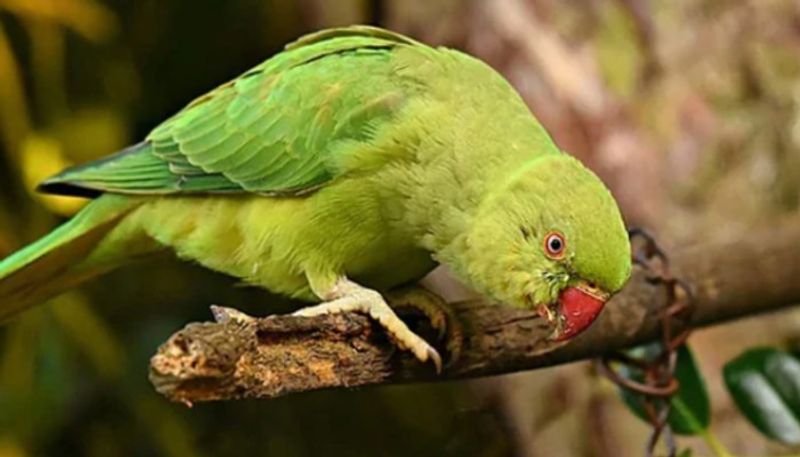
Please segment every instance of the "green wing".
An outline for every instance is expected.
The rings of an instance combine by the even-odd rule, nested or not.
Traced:
[[[314,190],[336,177],[335,157],[369,140],[383,124],[390,121],[406,100],[408,93],[393,71],[392,54],[398,46],[423,46],[413,40],[381,29],[359,26],[324,31],[301,38],[284,51],[235,79],[198,98],[177,114],[154,129],[142,143],[109,157],[68,170],[45,181],[40,188],[45,192],[91,196],[104,192],[143,194],[250,192],[283,195],[295,195]]]

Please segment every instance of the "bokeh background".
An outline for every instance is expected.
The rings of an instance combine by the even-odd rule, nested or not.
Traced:
[[[511,80],[561,146],[586,162],[606,180],[619,200],[629,224],[650,227],[667,247],[753,236],[779,224],[797,223],[800,198],[800,2],[793,0],[223,0],[0,0],[0,257],[43,234],[78,208],[81,200],[38,196],[32,190],[38,181],[68,165],[100,157],[141,139],[151,128],[197,96],[267,58],[302,33],[329,26],[357,23],[380,24],[432,44],[459,48],[485,60]],[[281,299],[238,286],[229,279],[168,258],[125,268],[29,312],[0,331],[0,457],[53,456],[491,456],[642,456],[649,429],[623,409],[613,386],[597,377],[587,363],[475,381],[310,393],[276,400],[201,404],[189,409],[158,397],[147,381],[148,358],[168,335],[190,320],[207,320],[210,303],[238,306],[261,314],[289,309]],[[692,340],[707,380],[714,407],[713,431],[737,455],[779,455],[789,450],[767,442],[740,417],[724,391],[719,373],[722,363],[754,343],[787,344],[800,335],[798,312],[784,312],[698,332]],[[711,454],[701,440],[680,440],[703,456]]]

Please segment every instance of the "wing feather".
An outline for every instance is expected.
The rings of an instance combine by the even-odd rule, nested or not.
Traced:
[[[342,154],[344,144],[356,149],[359,144],[370,141],[381,126],[390,122],[412,94],[400,80],[391,58],[399,46],[424,46],[408,38],[380,29],[358,26],[320,32],[302,38],[275,56],[237,78],[192,101],[187,107],[154,129],[143,143],[113,156],[68,170],[46,181],[41,187],[45,191],[67,193],[71,185],[79,191],[161,194],[184,192],[249,192],[284,195],[301,194],[315,189],[336,177],[336,167],[332,166],[332,153]]]

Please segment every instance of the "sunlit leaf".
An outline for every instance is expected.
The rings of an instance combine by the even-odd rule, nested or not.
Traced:
[[[0,456],[5,457],[27,457],[28,455],[20,444],[10,437],[0,436]]]
[[[686,345],[679,347],[675,375],[681,385],[676,395],[672,397],[670,413],[668,419],[670,425],[675,433],[689,435],[694,435],[707,429],[710,423],[710,403],[704,381],[691,352]],[[622,390],[622,397],[626,404],[637,416],[646,421],[648,420],[641,397],[626,390]],[[658,354],[660,344],[650,344],[633,350],[631,356],[651,358]],[[619,370],[622,375],[641,382],[643,376],[640,370],[623,367]]]
[[[127,146],[130,140],[128,121],[118,108],[106,105],[98,105],[79,109],[72,112],[70,116],[62,119],[52,128],[52,136],[58,140],[62,145],[64,156],[74,163],[81,163],[99,158],[119,150]]]
[[[37,135],[30,135],[25,140],[23,144],[22,162],[23,180],[27,189],[49,209],[57,214],[68,215],[73,214],[86,203],[86,199],[41,194],[33,192],[37,185],[47,178],[72,165],[64,156],[60,143],[51,138]]]
[[[114,34],[118,27],[116,16],[102,4],[93,0],[0,0],[0,10],[4,10],[24,18],[53,21],[69,28],[80,34],[85,38],[92,41],[99,42],[106,40]]]
[[[0,139],[5,149],[13,157],[19,144],[26,135],[30,128],[30,116],[27,103],[24,97],[25,92],[22,81],[20,69],[4,30],[0,22]]]
[[[729,391],[740,410],[756,428],[769,437],[782,442],[795,445],[800,444],[800,360],[785,352],[771,348],[758,348],[749,350],[726,364],[723,370],[724,378]]]

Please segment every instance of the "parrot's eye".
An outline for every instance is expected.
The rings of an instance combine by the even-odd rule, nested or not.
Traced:
[[[561,233],[553,231],[548,233],[544,241],[544,248],[546,255],[552,259],[559,259],[563,258],[565,252],[566,244],[564,237]]]

